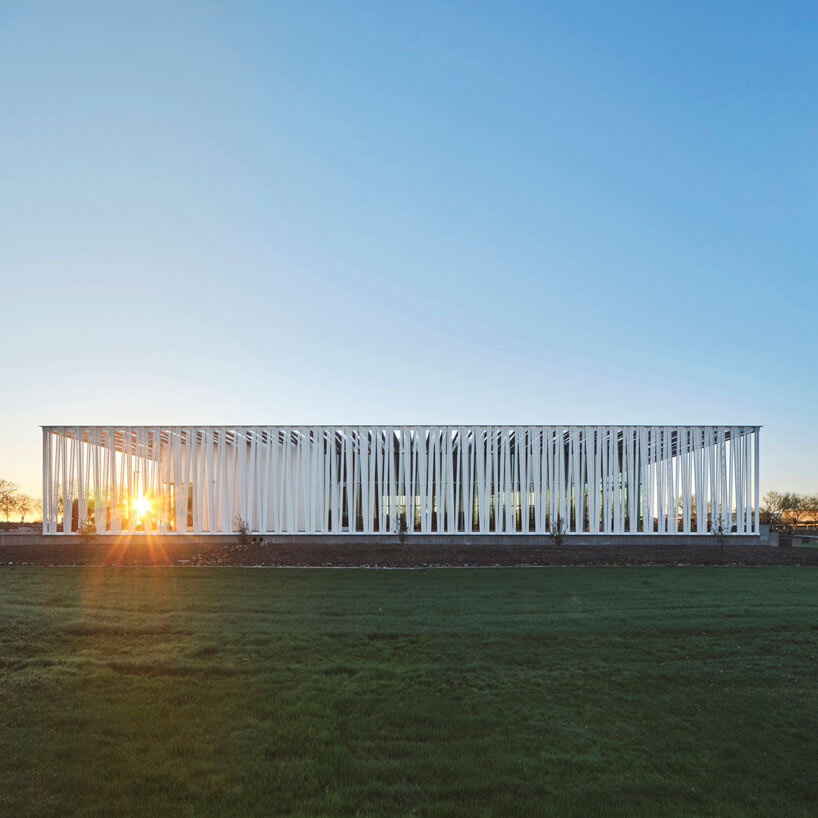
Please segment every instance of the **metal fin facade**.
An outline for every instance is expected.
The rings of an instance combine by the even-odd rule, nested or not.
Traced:
[[[759,426],[629,426],[547,425],[521,426],[43,426],[43,533],[67,534],[92,521],[98,533],[232,533],[241,518],[258,534],[394,533],[402,519],[410,533],[545,534],[558,519],[571,534],[704,534],[721,525],[726,533],[753,534],[759,531]]]

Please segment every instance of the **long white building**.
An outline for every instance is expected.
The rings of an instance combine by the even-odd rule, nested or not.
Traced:
[[[589,426],[585,425],[487,426],[43,426],[43,534],[68,534],[92,523],[97,533],[231,534],[241,519],[257,534],[386,534],[405,526],[407,531],[431,534],[546,534],[552,527],[564,525],[568,534],[706,534],[720,525],[726,533],[755,534],[759,531],[759,426]]]

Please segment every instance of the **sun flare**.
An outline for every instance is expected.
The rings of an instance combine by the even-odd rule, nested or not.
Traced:
[[[142,519],[149,510],[150,508],[150,503],[147,497],[141,495],[136,498],[135,503],[136,514],[138,519]]]

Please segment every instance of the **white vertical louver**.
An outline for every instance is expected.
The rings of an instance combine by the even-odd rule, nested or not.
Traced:
[[[393,426],[43,427],[43,532],[51,534],[76,530],[79,521],[94,521],[98,532],[231,533],[239,516],[257,533],[393,533],[404,513],[408,530],[424,533],[545,533],[559,515],[570,533],[621,534],[632,533],[705,534],[718,522],[730,533],[759,532],[759,426],[465,426]]]

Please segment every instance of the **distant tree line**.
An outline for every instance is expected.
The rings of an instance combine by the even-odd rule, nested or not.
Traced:
[[[811,523],[818,526],[818,494],[810,495],[791,492],[783,492],[771,491],[764,495],[760,512],[761,522],[769,525],[774,529],[787,530]]]
[[[19,515],[19,522],[24,523],[26,518],[41,512],[41,501],[37,498],[23,492],[19,488],[14,482],[0,478],[0,514],[4,515],[6,523],[10,522],[12,517]]]

